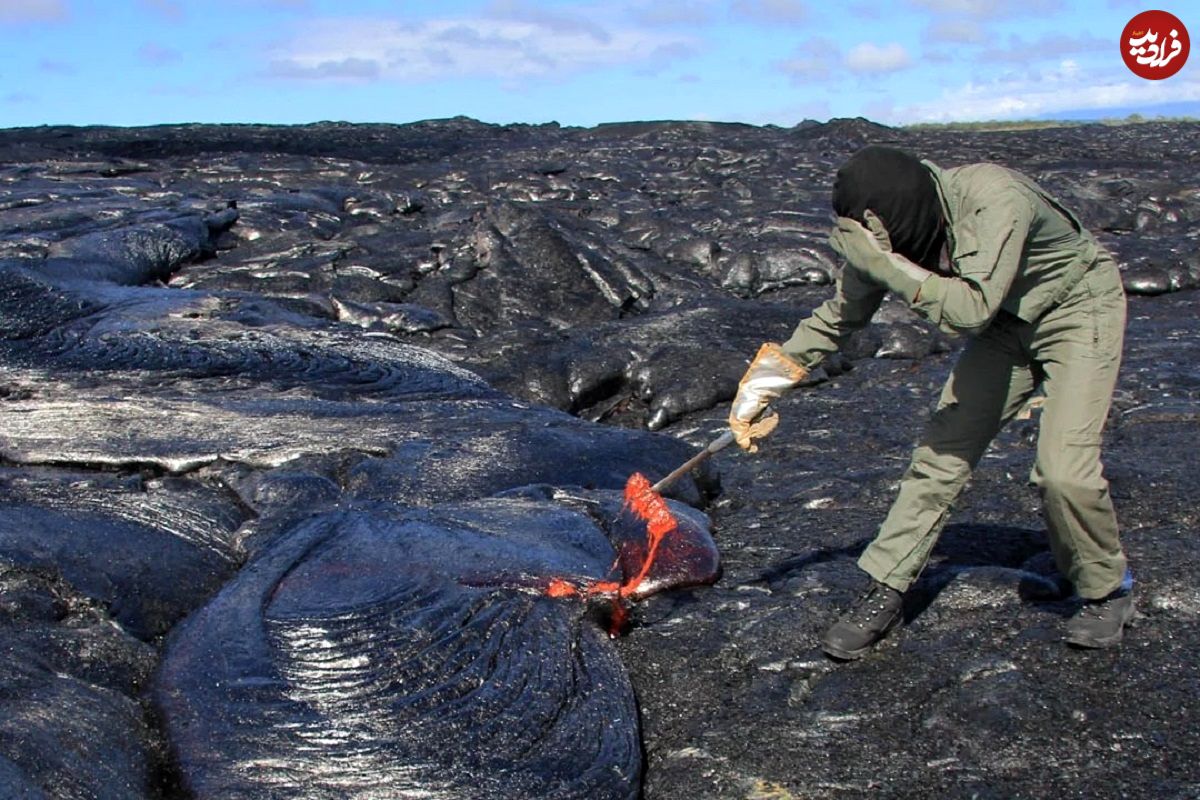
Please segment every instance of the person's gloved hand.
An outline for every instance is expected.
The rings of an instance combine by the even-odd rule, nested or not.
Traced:
[[[762,418],[757,417],[769,404],[804,379],[808,373],[807,369],[784,354],[779,344],[764,342],[741,380],[729,417],[729,426],[738,445],[749,452],[757,452],[756,441],[763,438],[776,428],[779,421],[778,414],[771,412]]]
[[[891,250],[890,241],[885,227],[872,211],[864,211],[865,226],[848,217],[838,217],[836,224],[830,235],[830,245],[852,267],[867,275],[876,282],[903,297],[907,302],[912,303],[918,296],[921,286],[932,274]]]

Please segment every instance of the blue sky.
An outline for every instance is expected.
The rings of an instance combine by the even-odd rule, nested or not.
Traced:
[[[1141,3],[1122,0],[904,0],[839,4],[805,0],[284,0],[0,0],[0,127],[52,124],[136,125],[183,122],[303,123],[323,120],[399,122],[463,115],[494,123],[526,122],[589,126],[610,121],[685,119],[792,125],[803,119],[861,116],[891,124],[931,121],[1177,114],[1200,116],[1200,55],[1193,53],[1183,70],[1167,80],[1146,81],[1131,74],[1121,60],[1118,40],[1127,20],[1147,7],[1170,11],[1200,37],[1200,4],[1196,0]]]

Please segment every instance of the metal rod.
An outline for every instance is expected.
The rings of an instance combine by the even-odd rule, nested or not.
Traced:
[[[701,451],[652,486],[651,491],[659,493],[668,488],[681,477],[691,471],[713,455],[734,442],[735,438],[733,430],[726,430]],[[756,421],[773,412],[773,408],[768,405],[755,416]]]

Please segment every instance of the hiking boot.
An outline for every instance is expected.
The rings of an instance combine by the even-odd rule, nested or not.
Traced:
[[[902,593],[880,582],[873,581],[868,590],[826,632],[822,639],[822,649],[830,656],[844,660],[855,660],[864,655],[901,620],[903,607]]]
[[[1067,623],[1065,641],[1071,645],[1083,648],[1103,648],[1117,646],[1122,639],[1124,627],[1135,619],[1136,609],[1132,592],[1120,590],[1104,598],[1093,600],[1086,600],[1078,611]]]

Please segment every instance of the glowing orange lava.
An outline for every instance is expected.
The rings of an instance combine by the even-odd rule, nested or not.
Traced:
[[[652,568],[660,544],[665,537],[677,529],[678,523],[664,499],[652,489],[650,481],[640,473],[634,473],[628,480],[624,491],[625,503],[624,508],[646,524],[648,534],[646,556],[635,575],[625,578],[622,582],[610,581],[598,581],[580,584],[573,583],[566,578],[556,577],[551,579],[543,591],[547,596],[557,598],[576,596],[593,597],[609,597],[612,601],[609,635],[618,636],[628,617],[626,599],[637,590]]]
[[[618,593],[623,597],[633,594],[652,568],[660,544],[667,535],[676,530],[678,523],[663,498],[653,490],[650,481],[640,473],[635,473],[628,479],[625,489],[625,505],[638,517],[646,521],[649,538],[646,557],[637,575],[625,581]]]
[[[579,591],[577,587],[562,578],[553,578],[550,582],[545,591],[546,595],[557,598],[578,595]]]

